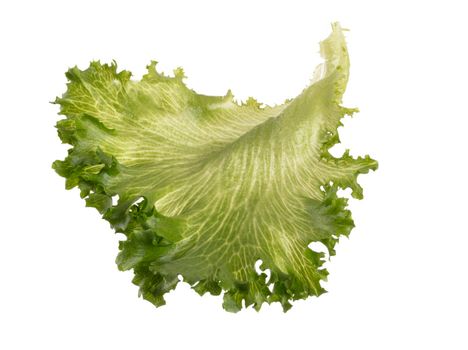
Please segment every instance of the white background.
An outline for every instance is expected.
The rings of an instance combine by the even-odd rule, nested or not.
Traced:
[[[468,32],[463,1],[302,1],[194,1],[75,1],[3,1],[0,6],[0,121],[0,218],[0,349],[452,349],[467,349],[468,311],[468,254],[466,153],[467,149]],[[344,148],[350,148],[353,156],[369,154],[380,162],[379,171],[359,177],[365,191],[364,201],[350,201],[356,225],[350,239],[343,239],[329,264],[328,294],[296,303],[285,315],[279,305],[264,306],[259,314],[250,308],[234,315],[222,310],[220,297],[200,297],[183,283],[167,297],[167,306],[157,309],[137,296],[137,287],[131,284],[132,272],[120,273],[114,263],[119,239],[94,209],[86,208],[77,191],[64,191],[64,181],[51,170],[52,161],[65,158],[67,146],[61,145],[54,128],[59,107],[48,103],[65,91],[65,71],[76,64],[83,70],[93,58],[107,63],[114,58],[122,69],[131,70],[138,79],[151,59],[156,59],[167,74],[178,65],[184,67],[188,85],[200,93],[223,95],[229,87],[240,101],[251,95],[268,104],[278,103],[299,93],[308,83],[315,66],[320,62],[317,43],[329,34],[332,21],[339,21],[346,28],[351,62],[351,78],[344,105],[362,110],[340,130]]]

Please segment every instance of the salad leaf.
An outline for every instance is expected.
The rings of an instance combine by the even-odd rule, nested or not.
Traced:
[[[341,118],[357,111],[340,105],[349,75],[348,54],[342,29],[334,23],[331,35],[319,45],[325,62],[317,68],[313,82],[296,98],[276,106],[265,106],[250,98],[244,103],[237,103],[230,92],[223,96],[204,96],[186,87],[182,69],[176,69],[173,77],[157,72],[154,60],[140,81],[131,80],[131,72],[117,70],[116,64],[91,63],[86,70],[71,68],[66,74],[68,79],[67,90],[57,101],[65,118],[57,123],[58,133],[63,142],[72,145],[65,160],[54,162],[53,168],[66,179],[66,189],[78,186],[87,206],[96,208],[117,232],[125,233],[126,239],[120,242],[117,264],[120,270],[134,269],[134,281],[144,298],[157,306],[165,304],[164,294],[175,288],[181,277],[199,293],[224,294],[224,308],[231,312],[251,305],[258,310],[264,302],[280,302],[286,311],[291,307],[291,301],[321,294],[325,291],[319,282],[326,280],[325,255],[308,247],[311,242],[322,242],[332,256],[339,236],[349,234],[354,225],[345,199],[336,195],[339,188],[351,188],[353,198],[362,198],[362,189],[357,182],[357,175],[377,169],[377,162],[368,156],[353,159],[347,151],[341,158],[334,158],[328,150],[339,141],[337,130]]]

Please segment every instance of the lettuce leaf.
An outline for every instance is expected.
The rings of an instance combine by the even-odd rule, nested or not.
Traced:
[[[72,145],[65,160],[54,162],[53,168],[66,179],[66,189],[78,186],[87,206],[96,208],[117,232],[125,234],[126,240],[120,242],[117,264],[120,270],[134,269],[134,281],[144,298],[157,306],[164,305],[164,294],[175,288],[181,277],[199,293],[224,294],[223,308],[234,312],[251,305],[258,310],[264,302],[280,302],[286,312],[291,306],[291,301],[321,294],[325,291],[320,283],[327,278],[327,271],[322,267],[326,256],[309,248],[311,242],[323,242],[331,256],[340,236],[349,234],[354,225],[345,199],[337,196],[338,188],[351,188],[353,198],[362,198],[362,190],[356,176],[377,168],[377,162],[368,156],[353,159],[347,151],[341,158],[334,158],[328,150],[339,141],[337,131],[342,117],[357,111],[340,105],[348,79],[349,61],[343,32],[338,24],[333,24],[331,35],[319,45],[325,62],[317,68],[313,82],[296,98],[276,106],[264,106],[251,98],[241,104],[236,103],[230,91],[224,96],[207,96],[196,93],[185,85],[183,71],[179,67],[171,77],[158,72],[154,61],[149,65],[147,74],[139,81],[132,80],[130,71],[117,71],[116,64],[91,63],[86,70],[71,68],[66,74],[68,79],[67,90],[57,101],[65,118],[57,123],[58,133],[63,142]]]

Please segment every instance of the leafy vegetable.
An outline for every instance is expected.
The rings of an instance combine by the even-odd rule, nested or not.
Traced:
[[[65,160],[54,162],[53,167],[66,181],[66,189],[78,186],[87,206],[95,207],[116,231],[126,234],[126,240],[121,242],[117,263],[120,270],[134,269],[135,276],[133,282],[140,287],[141,296],[157,306],[164,305],[164,294],[175,288],[181,275],[198,293],[224,294],[224,309],[235,312],[252,304],[257,311],[264,302],[280,302],[286,311],[291,307],[290,301],[324,293],[320,281],[327,279],[327,272],[323,267],[325,255],[307,247],[312,242],[322,242],[332,256],[340,235],[348,236],[354,224],[345,199],[337,196],[338,188],[351,188],[353,197],[362,199],[362,189],[356,181],[358,175],[377,168],[377,162],[368,157],[354,159],[347,152],[340,158],[333,157],[328,150],[339,141],[337,129],[343,116],[357,111],[339,106],[348,80],[349,63],[346,45],[340,25],[334,23],[332,34],[320,44],[325,62],[317,69],[314,82],[296,98],[277,106],[263,106],[251,98],[242,104],[235,103],[230,92],[221,97],[200,95],[184,86],[182,69],[175,69],[173,78],[157,72],[153,61],[148,67],[148,73],[139,81],[131,80],[129,71],[117,71],[117,65],[94,62],[84,72],[75,67],[67,71],[68,89],[57,101],[65,118],[56,124],[61,141],[72,145]],[[255,265],[260,259],[261,271],[257,273]]]

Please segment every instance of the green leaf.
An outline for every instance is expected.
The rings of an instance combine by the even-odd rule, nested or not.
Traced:
[[[251,305],[258,310],[264,302],[281,302],[285,311],[291,307],[291,301],[324,293],[320,282],[326,279],[327,271],[323,269],[324,255],[307,248],[311,242],[323,242],[332,256],[340,235],[348,235],[354,225],[345,199],[337,196],[338,188],[351,188],[354,198],[362,198],[362,189],[357,182],[358,175],[377,168],[377,162],[368,156],[354,159],[347,153],[340,158],[333,157],[328,150],[339,141],[337,129],[343,116],[357,111],[340,106],[348,79],[349,61],[344,36],[339,25],[334,23],[332,34],[320,44],[324,63],[316,69],[314,81],[296,98],[276,106],[264,106],[252,99],[238,105],[230,92],[223,96],[204,96],[186,87],[182,68],[175,69],[173,77],[157,72],[154,60],[148,67],[148,72],[140,81],[130,80],[131,72],[117,70],[117,65],[92,62],[86,70],[71,68],[66,74],[69,81],[67,91],[57,101],[65,118],[57,123],[58,133],[63,142],[72,145],[67,158],[52,165],[58,174],[67,178],[67,188],[78,186],[88,206],[96,207],[118,232],[124,233],[127,238],[121,244],[117,262],[120,269],[133,269],[142,296],[158,306],[164,304],[164,294],[177,286],[179,274],[199,293],[224,294],[224,308],[231,312]],[[255,265],[260,259],[262,272],[256,272]],[[112,199],[118,195],[119,201],[112,206]],[[272,274],[267,279],[266,268]]]

